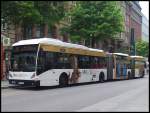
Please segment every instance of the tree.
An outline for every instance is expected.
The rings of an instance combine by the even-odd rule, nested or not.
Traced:
[[[5,1],[1,1],[2,17],[1,17],[4,21],[4,22],[8,24],[8,25],[11,24],[15,25],[16,37],[16,39],[20,38],[22,34],[22,30],[23,26],[29,24],[38,23],[42,20],[42,16],[40,14],[34,7],[34,2],[30,1],[7,1],[9,2]]]
[[[120,8],[118,7],[116,2],[114,1],[80,1],[82,2],[77,2],[77,3],[76,7],[67,15],[71,16],[71,21],[70,26],[62,29],[62,31],[70,33],[72,40],[81,40],[82,38],[86,40],[87,41],[92,41],[92,47],[94,43],[99,40],[103,40],[107,38],[114,39],[117,34],[123,31],[123,19]]]
[[[47,35],[48,33],[48,27],[54,28],[55,29],[51,31],[57,32],[56,30],[55,24],[57,23],[63,18],[64,14],[64,2],[52,1],[11,1],[5,2],[7,1],[3,1],[1,2],[2,12],[2,17],[0,18],[4,19],[5,22],[9,24],[10,23],[15,25],[16,31],[16,38],[19,37],[21,37],[20,34],[22,32],[22,28],[24,28],[28,26],[28,25],[32,25],[33,30],[32,28],[33,34],[32,32],[33,37],[35,37],[36,25],[39,24],[44,24],[44,34]]]
[[[48,34],[48,27],[51,28],[53,37],[58,38],[58,29],[56,25],[57,24],[58,24],[60,20],[64,17],[65,14],[64,5],[66,3],[59,1],[60,2],[56,1],[36,1],[35,4],[36,9],[39,11],[43,18],[43,21],[41,21],[41,24],[44,24],[44,35],[47,36]]]
[[[1,19],[2,17],[8,24],[9,22],[14,24],[23,23],[23,22],[26,23],[30,23],[37,22],[41,21],[41,16],[39,12],[34,8],[34,2],[30,1],[2,1],[1,3],[2,15]]]
[[[135,45],[136,47],[136,54],[139,55],[146,57],[150,56],[149,55],[149,43],[145,41],[140,40],[138,41],[137,41]]]

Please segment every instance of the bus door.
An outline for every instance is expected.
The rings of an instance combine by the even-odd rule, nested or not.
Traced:
[[[90,75],[91,71],[89,68],[90,64],[89,62],[89,58],[90,57],[86,56],[79,55],[78,58],[78,67],[80,71],[80,82],[87,82],[91,81],[91,77],[92,78]]]
[[[127,74],[127,65],[126,64],[121,62],[117,62],[116,66],[117,78],[121,79],[125,79]]]
[[[92,74],[92,70],[90,68],[90,57],[88,56],[84,56],[83,58],[84,60],[82,64],[83,64],[82,70],[82,74],[84,78],[83,78],[85,82],[88,82],[92,81],[93,77]]]
[[[123,71],[122,69],[123,73],[122,71],[123,75],[124,80],[125,79],[127,75],[127,64],[125,62],[123,65]]]
[[[121,69],[121,65],[118,61],[116,64],[116,77],[119,78],[120,78],[122,72]]]
[[[133,58],[131,61],[131,78],[134,78],[135,76],[135,60]]]

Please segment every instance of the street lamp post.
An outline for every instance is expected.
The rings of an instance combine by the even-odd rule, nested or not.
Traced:
[[[130,55],[135,56],[135,43],[134,32],[134,28],[131,28],[131,34],[130,47]],[[131,70],[132,76],[134,79],[135,73],[135,62],[133,58],[131,61]]]
[[[135,55],[136,54],[135,45],[134,30],[134,28],[131,28],[131,34],[130,47],[130,55]]]

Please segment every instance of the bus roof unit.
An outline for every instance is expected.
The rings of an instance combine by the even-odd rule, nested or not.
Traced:
[[[126,56],[130,56],[128,54],[120,53],[112,53],[115,55]]]
[[[40,39],[36,39],[22,40],[17,42],[12,45],[12,46],[16,46],[27,45],[40,44],[42,48],[46,51],[52,51],[56,52],[65,51],[67,53],[77,54],[86,55],[102,56],[106,56],[105,52],[102,50],[90,48],[87,47],[82,45],[69,43],[61,41],[61,40],[50,38],[38,38]]]

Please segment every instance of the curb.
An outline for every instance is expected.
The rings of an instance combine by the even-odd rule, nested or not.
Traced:
[[[9,88],[9,84],[7,80],[3,80],[5,81],[1,81],[1,89],[4,89]]]
[[[1,89],[6,89],[10,87],[8,86],[4,87],[1,87]]]

